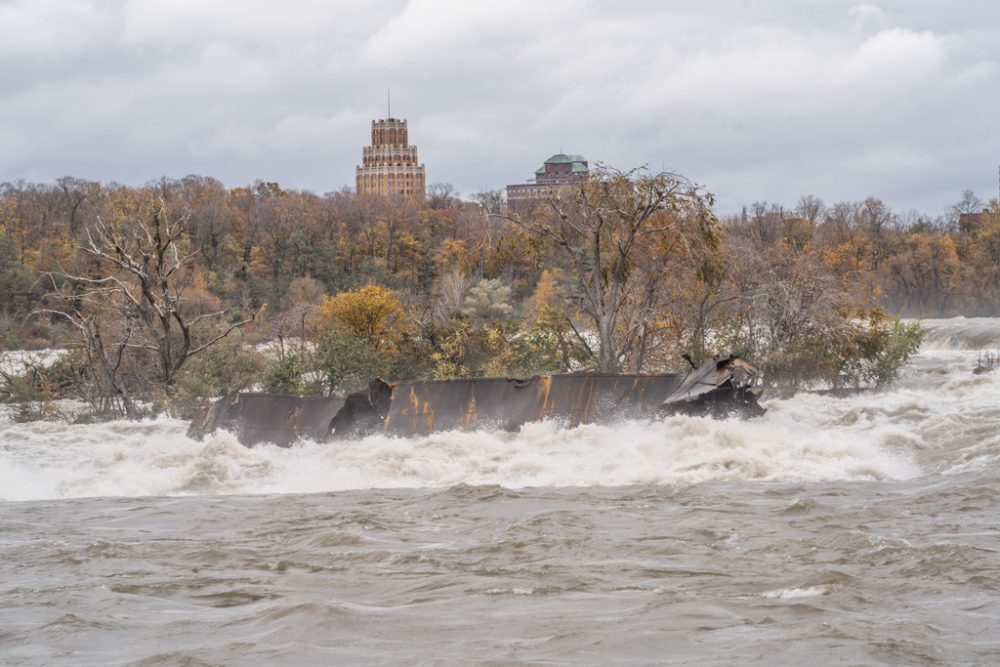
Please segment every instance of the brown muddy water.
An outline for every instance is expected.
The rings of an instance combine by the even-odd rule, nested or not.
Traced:
[[[184,437],[184,423],[164,418],[131,425],[0,424],[0,665],[360,665],[409,664],[989,665],[1000,661],[1000,374],[970,375],[979,348],[1000,346],[1000,319],[929,321],[930,339],[896,388],[886,393],[842,399],[807,396],[768,401],[769,414],[754,423],[683,418],[566,429],[552,423],[529,425],[517,433],[449,433],[409,440],[373,437],[360,442],[243,449],[226,433],[199,444]]]

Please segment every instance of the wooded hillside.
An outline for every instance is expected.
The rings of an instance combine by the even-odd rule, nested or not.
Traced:
[[[137,188],[65,178],[53,184],[5,183],[0,188],[0,344],[5,349],[68,347],[78,354],[51,385],[102,384],[94,360],[105,354],[103,393],[117,396],[103,407],[124,411],[120,396],[191,400],[258,383],[273,391],[336,392],[351,390],[371,377],[470,377],[590,369],[653,372],[685,369],[684,352],[701,358],[719,352],[739,351],[770,369],[774,381],[878,384],[894,373],[893,356],[911,351],[915,334],[885,316],[996,315],[1000,310],[1000,212],[994,200],[986,213],[960,227],[959,214],[983,210],[970,192],[949,216],[896,215],[877,199],[826,206],[816,197],[804,197],[792,208],[755,202],[740,215],[716,219],[711,195],[678,175],[598,168],[581,186],[560,191],[529,210],[507,211],[500,192],[482,192],[464,201],[447,185],[430,186],[427,199],[385,199],[338,191],[321,196],[262,182],[230,190],[212,178],[192,176]],[[147,270],[149,285],[136,277]]]

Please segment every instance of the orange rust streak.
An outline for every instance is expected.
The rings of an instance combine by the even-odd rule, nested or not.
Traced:
[[[581,423],[589,423],[590,419],[590,412],[592,408],[593,393],[595,381],[593,378],[588,378],[588,382],[586,384],[587,393],[586,397],[583,401],[583,405],[579,413],[581,416]]]
[[[433,432],[434,422],[434,411],[429,401],[425,401],[422,406],[422,410],[424,417],[424,425],[427,433]]]
[[[470,396],[466,412],[463,421],[466,427],[470,428],[475,426],[477,419],[477,408],[475,395],[473,391]]]
[[[549,405],[549,401],[552,379],[551,375],[539,378],[538,385],[538,393],[542,398],[542,405],[538,417],[543,418],[550,415],[550,410],[552,409]]]
[[[302,406],[295,406],[289,414],[286,420],[292,431],[297,434],[300,432],[299,418],[301,417],[302,411]]]
[[[409,403],[411,408],[414,415],[419,414],[420,410],[420,402],[415,387],[411,386],[409,394]]]
[[[390,400],[390,406],[395,399],[396,401],[396,396],[398,385],[394,385],[391,387]],[[391,414],[387,414],[383,424],[383,430],[388,432],[391,419]],[[405,414],[405,409],[400,413]]]

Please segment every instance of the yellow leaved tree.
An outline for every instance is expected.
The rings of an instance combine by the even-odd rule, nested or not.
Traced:
[[[412,332],[413,325],[398,299],[391,290],[381,285],[369,284],[357,289],[343,292],[327,298],[320,308],[317,321],[317,330],[320,336],[333,331],[349,332],[372,347],[377,352],[390,354],[396,351],[401,340]]]
[[[317,366],[324,376],[328,393],[349,393],[363,388],[370,379],[394,374],[403,356],[402,349],[411,336],[414,326],[394,292],[383,286],[370,284],[357,289],[343,292],[326,299],[320,308],[316,322]]]

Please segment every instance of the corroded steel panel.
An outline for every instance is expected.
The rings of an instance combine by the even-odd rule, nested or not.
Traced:
[[[385,424],[386,432],[399,435],[423,435],[442,430],[490,428],[512,429],[529,422],[549,418],[560,419],[571,425],[632,417],[653,417],[662,400],[680,386],[684,377],[677,375],[605,375],[588,374],[535,377],[525,380],[494,378],[429,382],[401,382],[395,385]]]
[[[761,416],[767,411],[758,403],[759,395],[750,390],[759,375],[757,368],[733,354],[727,358],[717,358],[703,364],[689,373],[681,385],[662,403],[660,410],[665,414],[682,414],[707,415],[722,418],[736,414],[745,417]]]
[[[224,397],[193,421],[188,435],[199,438],[219,428],[233,431],[246,446],[268,441],[284,446],[302,437],[319,441],[335,438],[357,438],[378,431],[401,436],[426,435],[438,430],[515,429],[526,423],[544,419],[556,419],[570,425],[634,418],[652,418],[665,412],[727,416],[735,412],[748,417],[763,414],[756,397],[736,376],[755,373],[753,367],[733,357],[711,362],[687,375],[605,375],[591,374],[538,376],[524,380],[500,378],[421,382],[406,381],[391,385],[374,379],[367,389],[346,398],[306,397],[244,393]]]
[[[285,447],[301,437],[321,441],[328,439],[332,420],[345,404],[343,399],[331,397],[309,397],[252,393],[234,393],[222,398],[207,410],[193,420],[188,432],[190,437],[202,437],[219,429],[232,431],[243,445],[251,445],[267,442]]]

